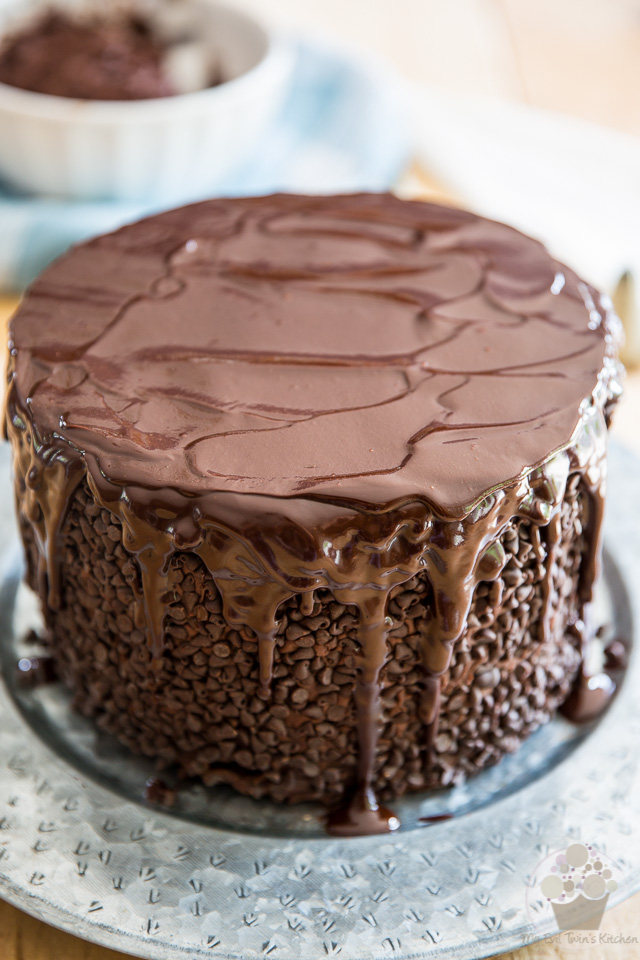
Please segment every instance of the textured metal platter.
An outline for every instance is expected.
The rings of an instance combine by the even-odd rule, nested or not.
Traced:
[[[548,854],[579,838],[614,859],[624,879],[608,902],[610,906],[640,889],[640,701],[635,695],[640,677],[637,641],[625,683],[607,714],[594,726],[577,728],[560,719],[536,733],[518,754],[457,789],[396,803],[404,828],[393,836],[340,841],[323,836],[317,808],[284,809],[239,798],[230,791],[183,788],[171,813],[143,804],[143,785],[151,770],[71,713],[66,695],[57,684],[26,690],[15,683],[15,666],[30,609],[20,584],[21,564],[7,481],[0,504],[0,647],[5,685],[0,691],[0,896],[48,922],[87,939],[142,957],[271,957],[275,960],[318,960],[335,954],[353,960],[374,958],[481,957],[509,950],[557,931],[552,914],[536,901],[536,867]],[[616,633],[631,640],[640,616],[640,463],[633,455],[614,447],[611,458],[605,586],[600,597],[601,615],[612,620]],[[0,451],[0,472],[8,474],[7,450]]]

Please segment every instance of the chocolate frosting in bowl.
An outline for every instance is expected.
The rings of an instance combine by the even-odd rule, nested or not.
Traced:
[[[111,16],[73,17],[63,10],[50,9],[29,23],[19,32],[0,38],[0,83],[43,94],[91,100],[115,101],[148,99],[173,95],[179,92],[171,84],[165,67],[166,45],[152,35],[151,25],[142,18],[111,11]]]
[[[422,655],[425,680],[423,719],[431,740],[437,730],[440,679],[461,636],[477,582],[497,579],[505,560],[499,537],[514,517],[526,517],[544,532],[537,547],[549,570],[545,603],[553,610],[553,557],[560,537],[559,512],[570,473],[581,472],[591,505],[589,542],[581,574],[581,604],[588,604],[597,570],[603,494],[607,409],[618,392],[615,354],[618,325],[605,300],[536,242],[508,227],[461,211],[379,195],[315,198],[286,196],[212,201],[163,214],[80,246],[57,262],[33,285],[12,323],[8,427],[25,490],[21,510],[36,532],[51,608],[58,602],[57,542],[69,499],[85,474],[95,498],[121,520],[123,546],[139,560],[142,586],[137,615],[156,658],[162,657],[168,571],[173,553],[189,549],[202,559],[222,595],[226,620],[254,630],[263,688],[271,683],[279,604],[322,587],[359,611],[361,654],[356,694],[360,756],[354,804],[333,823],[338,832],[370,832],[379,809],[371,790],[380,713],[380,672],[386,656],[387,598],[391,588],[426,570],[435,601]],[[396,820],[386,811],[380,830]],[[545,612],[541,632],[551,629]]]

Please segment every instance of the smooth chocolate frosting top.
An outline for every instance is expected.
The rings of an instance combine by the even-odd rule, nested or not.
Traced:
[[[155,39],[145,21],[132,16],[80,18],[71,16],[60,10],[51,10],[14,35],[7,37],[0,48],[0,82],[29,91],[59,96],[95,100],[135,100],[169,96],[175,93],[165,73],[164,60],[166,53],[165,45]]]
[[[111,481],[197,493],[211,491],[384,504],[405,498],[425,498],[441,516],[462,516],[486,492],[516,478],[569,443],[580,420],[581,406],[603,379],[611,337],[607,314],[597,294],[535,241],[506,226],[458,210],[381,195],[320,197],[282,196],[210,201],[158,215],[77,247],[50,267],[32,286],[13,321],[14,387],[44,436],[59,436],[96,461]]]

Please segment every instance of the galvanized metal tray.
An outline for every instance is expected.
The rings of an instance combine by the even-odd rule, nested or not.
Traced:
[[[142,957],[272,957],[276,960],[314,960],[340,954],[350,960],[443,957],[476,958],[502,952],[557,932],[554,915],[539,890],[537,867],[553,852],[576,840],[590,844],[613,860],[620,882],[607,901],[609,907],[640,889],[640,702],[634,694],[640,679],[640,661],[634,652],[625,682],[608,712],[594,725],[579,728],[559,719],[534,735],[516,755],[454,790],[408,798],[395,805],[404,827],[392,836],[338,841],[324,836],[319,809],[309,806],[288,809],[241,798],[228,789],[182,788],[170,813],[144,803],[144,785],[152,770],[71,711],[68,696],[58,684],[26,688],[15,682],[18,658],[34,654],[21,640],[32,613],[32,602],[20,584],[22,565],[7,482],[0,512],[0,647],[4,687],[0,692],[0,895],[26,911],[86,939]],[[634,586],[640,579],[640,464],[634,456],[616,447],[611,454],[605,581],[599,600],[601,617],[610,620],[617,634],[632,640],[640,619],[640,596]],[[0,451],[0,471],[8,472],[7,451]]]

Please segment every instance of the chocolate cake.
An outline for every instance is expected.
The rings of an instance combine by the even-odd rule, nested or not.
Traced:
[[[609,411],[618,394],[617,323],[606,300],[533,241],[507,226],[462,211],[375,194],[317,198],[283,195],[256,199],[214,200],[162,214],[81,245],[56,262],[34,283],[13,320],[6,428],[13,447],[17,502],[31,586],[41,598],[51,654],[79,709],[133,750],[210,784],[226,781],[243,793],[284,802],[319,800],[333,810],[327,822],[334,833],[377,832],[397,827],[395,815],[381,805],[404,792],[453,784],[512,752],[566,700],[579,673],[589,638],[588,611],[599,562]]]

